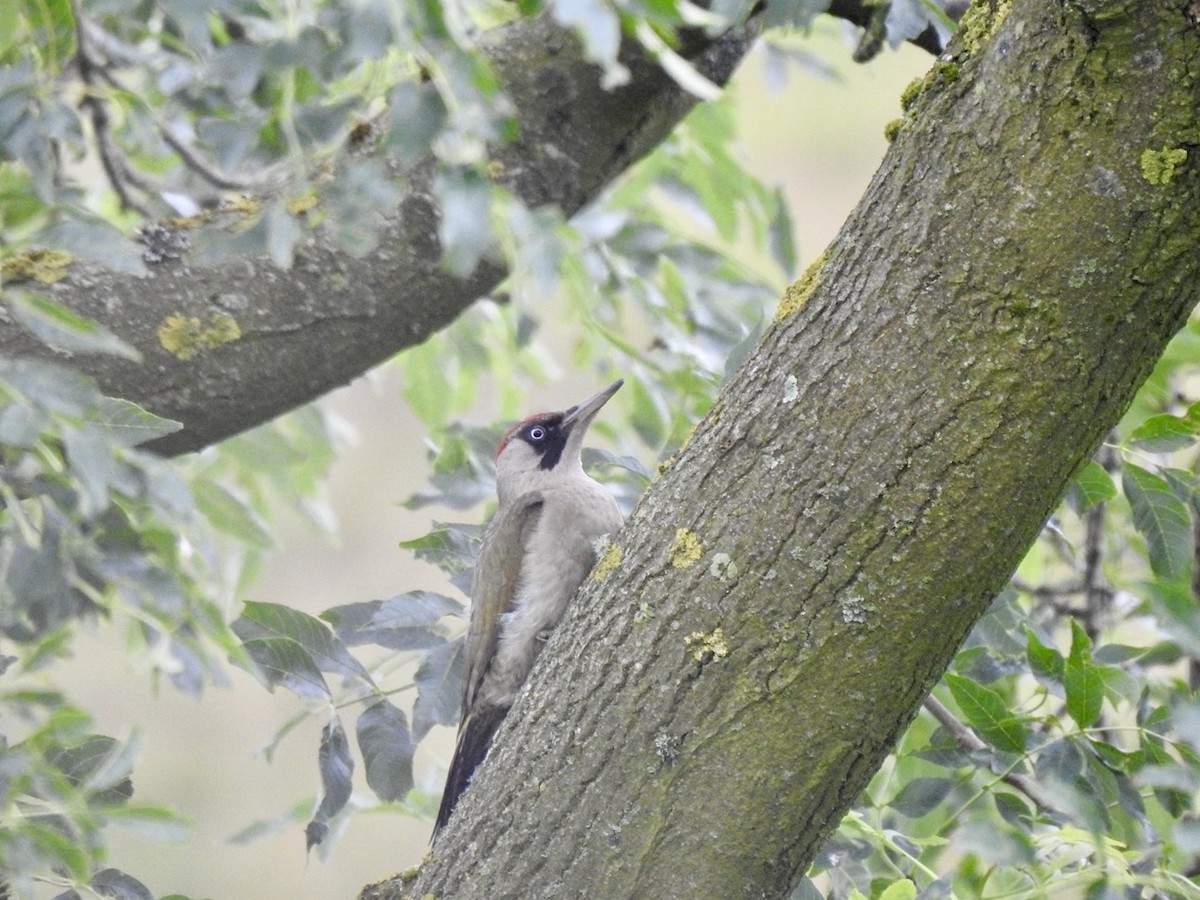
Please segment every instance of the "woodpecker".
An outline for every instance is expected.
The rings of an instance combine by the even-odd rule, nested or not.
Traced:
[[[434,836],[446,824],[458,799],[490,747],[491,740],[526,679],[541,648],[561,618],[570,599],[595,563],[598,539],[620,527],[623,517],[613,497],[581,468],[581,446],[587,430],[597,413],[624,383],[620,379],[578,405],[561,412],[536,414],[514,425],[502,438],[496,456],[498,510],[485,532],[472,577],[470,622],[465,642],[465,672],[461,695],[461,716],[456,747],[434,829]]]

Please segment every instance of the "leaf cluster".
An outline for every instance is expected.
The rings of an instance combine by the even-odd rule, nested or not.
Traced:
[[[1196,597],[1200,407],[1187,397],[1200,361],[1200,325],[1194,320],[1175,340],[1118,430],[1079,476],[1010,585],[971,634],[943,681],[815,865],[799,895],[837,897],[876,896],[895,889],[913,897],[1037,897],[1068,894],[1090,897],[1195,897],[1200,868],[1200,619]]]
[[[0,745],[0,867],[11,888],[27,894],[35,879],[64,886],[112,887],[115,896],[151,896],[130,876],[106,865],[102,827],[112,822],[161,839],[180,839],[187,830],[183,819],[158,807],[130,805],[131,773],[138,742],[91,733],[89,717],[53,685],[54,666],[68,655],[79,624],[116,620],[127,622],[129,655],[182,691],[199,695],[206,683],[223,679],[224,656],[241,652],[212,589],[220,580],[221,561],[214,535],[198,511],[190,485],[173,467],[137,446],[178,428],[128,402],[103,396],[91,381],[66,365],[32,360],[0,360],[0,643],[0,714],[6,723]],[[44,341],[73,353],[112,353],[132,358],[136,354],[101,326],[80,319],[42,296],[9,294],[13,317]]]

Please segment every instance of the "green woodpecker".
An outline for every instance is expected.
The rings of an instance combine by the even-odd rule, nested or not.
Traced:
[[[587,429],[601,408],[623,384],[620,380],[567,411],[534,415],[513,426],[500,441],[496,456],[498,511],[487,528],[472,576],[470,623],[465,646],[465,666],[458,737],[434,831],[435,835],[445,825],[530,671],[535,660],[575,592],[595,563],[599,538],[618,529],[623,518],[613,497],[581,468],[581,448]]]

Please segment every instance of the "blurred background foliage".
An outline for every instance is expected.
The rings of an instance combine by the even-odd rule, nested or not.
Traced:
[[[877,163],[903,84],[932,61],[911,47],[852,65],[856,30],[813,17],[821,2],[772,3],[768,33],[727,91],[700,104],[671,138],[573,219],[522,205],[487,177],[488,145],[513,136],[513,110],[478,48],[493,27],[540,10],[540,3],[20,0],[0,6],[0,274],[9,321],[63,352],[60,362],[0,359],[0,868],[15,896],[246,896],[343,896],[422,857],[457,711],[458,643],[473,548],[492,496],[491,455],[503,422],[545,407],[564,407],[617,375],[628,382],[594,433],[587,463],[629,509],[758,337],[784,287],[832,235]],[[1178,335],[1121,425],[1079,479],[1014,578],[802,884],[796,897],[1199,897],[1200,610],[1196,559],[1199,326]],[[285,267],[308,230],[322,227],[354,255],[373,249],[379,219],[401,196],[404,169],[433,154],[447,267],[466,273],[484,253],[502,253],[512,273],[501,289],[428,341],[334,396],[190,457],[165,462],[137,446],[179,426],[99,391],[85,375],[87,354],[137,355],[105,327],[103,308],[83,319],[52,302],[52,284],[71,255],[130,270],[171,255],[266,254]],[[704,98],[715,92],[671,50],[679,26],[721,28],[747,5],[580,1],[555,4],[613,85],[625,76],[614,52],[621,33],[653,50],[675,78]],[[946,19],[930,1],[895,2],[880,28],[892,45]],[[201,229],[194,248],[154,231],[208,218],[233,210],[239,227]]]

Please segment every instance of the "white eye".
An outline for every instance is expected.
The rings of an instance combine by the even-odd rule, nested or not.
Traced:
[[[532,440],[539,441],[545,437],[545,432],[543,428],[539,426],[535,426],[528,431],[529,436]]]

